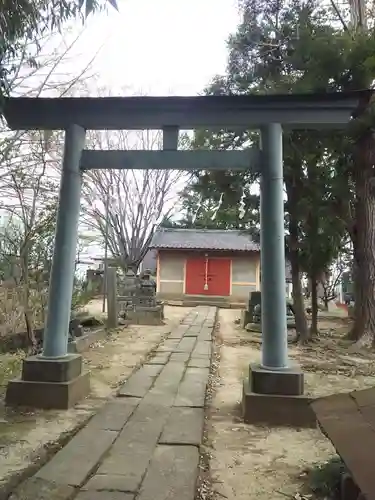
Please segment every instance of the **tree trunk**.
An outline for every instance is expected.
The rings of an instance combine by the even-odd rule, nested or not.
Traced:
[[[312,337],[317,335],[318,331],[318,303],[317,284],[317,280],[315,276],[311,276],[311,311],[312,319],[311,317],[310,336]]]
[[[295,321],[297,337],[298,341],[305,342],[309,340],[309,334],[306,316],[305,311],[303,294],[300,276],[299,264],[298,259],[298,251],[290,251],[289,257],[290,259],[292,280],[293,292],[293,305],[295,316]]]
[[[350,334],[350,338],[364,345],[375,345],[375,180],[373,176],[373,151],[375,146],[373,135],[369,133],[358,142],[355,169],[356,204],[355,223],[353,234],[353,241],[355,265],[355,274],[354,278],[355,294],[354,325]]]
[[[298,221],[295,215],[297,211],[298,197],[298,193],[294,182],[286,179],[289,211],[289,248],[288,255],[291,267],[291,271],[293,291],[293,304],[295,316],[295,321],[297,337],[297,341],[305,342],[309,340],[309,333],[305,311],[303,292],[301,282],[300,271],[299,250]]]
[[[32,323],[31,315],[29,310],[25,308],[24,315],[25,321],[28,340],[31,348],[31,354],[36,354],[38,351],[38,344],[35,335]]]

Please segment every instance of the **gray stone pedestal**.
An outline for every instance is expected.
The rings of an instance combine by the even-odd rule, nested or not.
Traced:
[[[243,390],[243,397],[242,401],[243,413],[245,423],[276,426],[311,427],[316,427],[316,421],[315,416],[310,406],[310,398],[303,395],[304,385],[304,377],[302,372],[297,369],[289,369],[282,371],[274,371],[265,369],[258,365],[251,365],[249,368],[249,379],[244,381]]]
[[[253,315],[252,311],[246,310],[242,310],[241,313],[241,318],[240,323],[242,328],[245,328],[247,324],[252,323],[253,321]]]
[[[23,406],[46,409],[68,409],[88,395],[90,390],[89,373],[82,373],[82,356],[78,354],[68,354],[67,356],[56,359],[48,359],[37,356],[32,356],[25,359],[23,363],[21,379],[17,379],[11,380],[8,384],[6,394],[6,404],[10,406]]]

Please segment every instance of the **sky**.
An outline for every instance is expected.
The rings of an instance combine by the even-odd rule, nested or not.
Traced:
[[[228,54],[227,43],[229,35],[235,31],[240,21],[236,0],[118,0],[119,12],[112,8],[89,16],[83,29],[82,22],[77,22],[65,27],[63,33],[48,38],[38,58],[39,66],[36,70],[26,65],[20,73],[17,86],[13,86],[13,95],[52,96],[61,96],[61,88],[68,88],[73,76],[79,76],[91,61],[91,66],[84,79],[83,87],[77,85],[74,95],[103,95],[103,87],[105,95],[150,95],[161,96],[198,95],[216,74],[225,74]],[[103,255],[103,250],[96,245],[81,258]],[[64,57],[55,68],[57,54]],[[87,75],[95,75],[93,80],[87,79]],[[78,36],[72,48],[67,49]],[[176,189],[176,197],[181,188]]]
[[[101,84],[112,89],[114,94],[123,94],[125,89],[129,89],[129,93],[153,95],[197,95],[207,85],[215,74],[224,73],[228,55],[226,44],[229,34],[234,31],[239,22],[239,16],[235,0],[118,0],[119,12],[111,8],[107,14],[103,13],[94,15],[88,20],[86,33],[82,38],[80,46],[87,53],[104,44],[94,64],[94,70],[98,73]]]
[[[76,54],[72,63],[83,65],[100,49],[99,55],[95,59],[92,70],[97,76],[95,84],[90,91],[94,96],[98,85],[103,87],[113,95],[198,95],[215,75],[225,73],[228,54],[226,43],[229,35],[235,31],[240,20],[235,0],[119,0],[119,13],[111,8],[107,14],[97,14],[89,18],[85,31],[74,50]],[[101,255],[103,251],[96,246],[83,254],[83,259]]]

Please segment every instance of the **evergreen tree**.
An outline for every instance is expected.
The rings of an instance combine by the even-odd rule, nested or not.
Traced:
[[[314,282],[338,254],[346,230],[352,239],[356,264],[356,303],[357,311],[353,333],[356,339],[368,333],[373,340],[375,333],[375,255],[374,247],[375,239],[374,198],[372,192],[373,149],[372,116],[372,93],[363,96],[356,118],[345,131],[284,131],[284,177],[287,196],[286,206],[287,254],[291,261],[297,329],[303,341],[309,337],[306,326],[300,281],[300,271],[307,271]],[[349,32],[346,26],[338,26],[330,21],[330,13],[311,0],[302,5],[297,1],[288,2],[257,0],[242,0],[242,22],[229,41],[229,61],[227,74],[223,77],[217,77],[206,90],[206,94],[230,94],[326,92],[359,90],[369,87],[375,75],[375,37],[373,31]],[[202,174],[196,183],[203,198],[210,199],[210,191],[228,193],[227,205],[231,207],[236,186],[247,185],[246,173],[228,174],[220,172]],[[246,131],[211,134],[200,131],[197,135],[197,145],[231,149],[255,143],[254,135]],[[317,330],[315,320],[312,331]]]

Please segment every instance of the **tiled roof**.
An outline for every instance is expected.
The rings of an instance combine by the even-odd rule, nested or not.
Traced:
[[[181,249],[235,251],[242,251],[247,252],[260,250],[259,244],[252,241],[250,235],[238,230],[221,230],[199,229],[182,229],[160,228],[155,233],[151,243],[150,248],[163,249]]]

